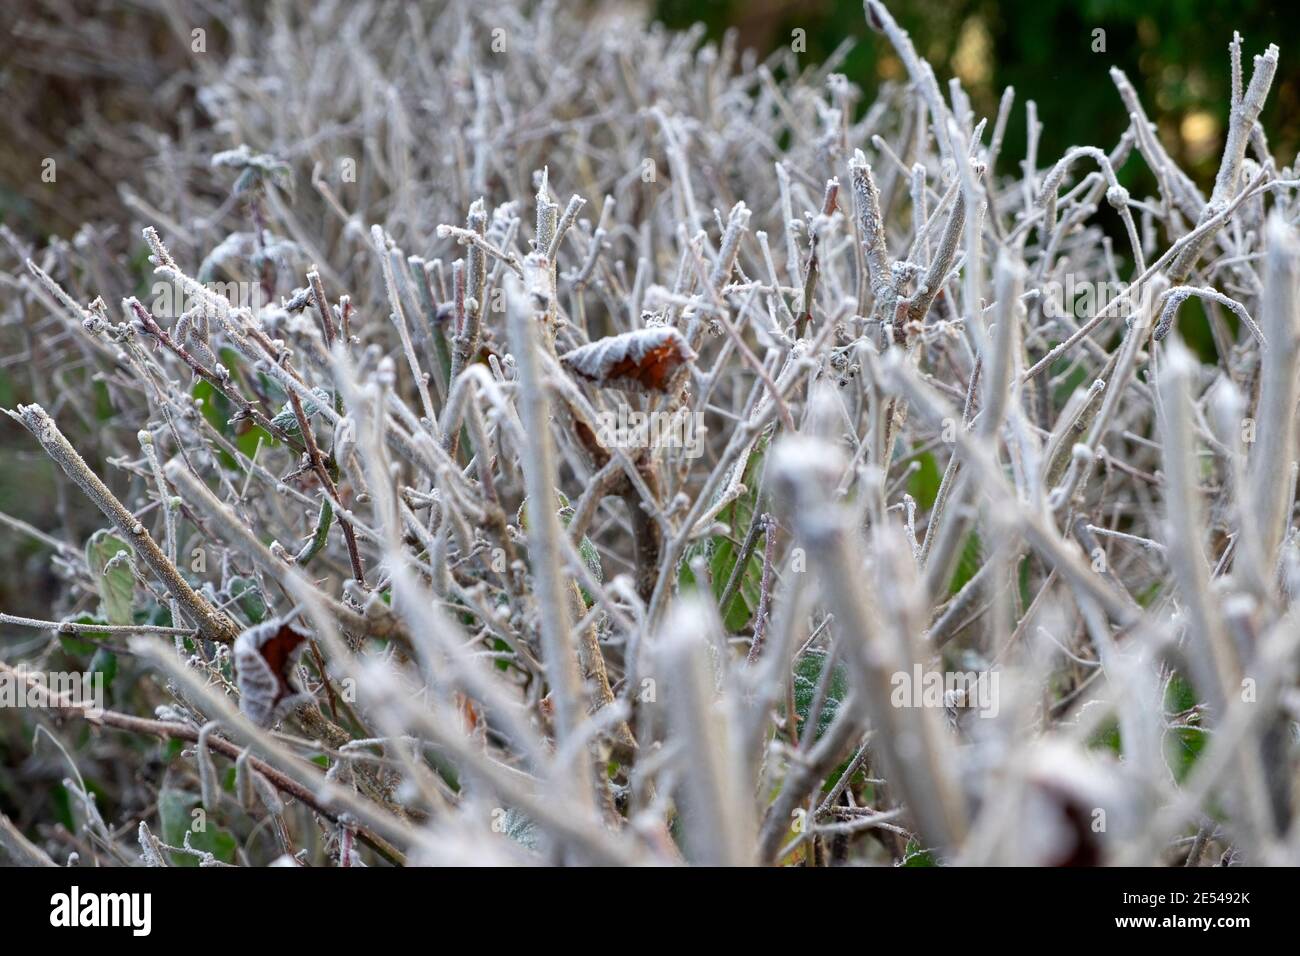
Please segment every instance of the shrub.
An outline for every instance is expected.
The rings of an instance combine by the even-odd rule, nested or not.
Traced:
[[[11,411],[81,496],[52,531],[5,519],[44,546],[62,584],[45,617],[0,619],[40,635],[5,647],[0,676],[40,707],[0,712],[9,763],[52,712],[67,765],[25,765],[25,779],[61,780],[62,803],[0,791],[21,826],[0,827],[8,851],[28,863],[66,855],[49,824],[61,820],[98,864],[433,863],[1166,863],[1292,859],[1298,552],[1296,538],[1296,178],[1272,160],[1258,120],[1278,59],[1272,46],[1244,74],[1240,39],[1230,46],[1235,103],[1220,172],[1208,198],[1169,160],[1123,74],[1112,77],[1131,123],[1117,144],[1073,149],[1049,165],[1030,147],[1019,181],[992,175],[1016,98],[1009,89],[993,121],[974,116],[959,83],[944,89],[879,2],[866,15],[910,73],[868,105],[834,60],[816,67],[610,19],[583,25],[554,6],[455,5],[433,18],[413,7],[341,6],[261,14],[236,3],[221,55],[195,54],[193,80],[206,121],[163,147],[161,163],[122,192],[147,249],[120,251],[98,226],[38,250],[11,233],[5,309],[24,361],[12,373],[26,398]],[[93,672],[106,700],[43,687],[41,673]],[[1160,195],[1133,198],[1115,177],[1126,162],[1150,167]],[[1202,354],[1181,344],[1197,307],[1211,334]]]

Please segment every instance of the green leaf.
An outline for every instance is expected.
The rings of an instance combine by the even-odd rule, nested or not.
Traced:
[[[827,653],[819,650],[810,650],[796,662],[794,676],[794,699],[799,734],[801,735],[815,696],[817,687],[826,665]],[[829,727],[848,691],[848,672],[844,663],[836,659],[832,668],[826,699],[821,710],[814,733],[815,739],[819,739]]]
[[[1089,749],[1109,750],[1118,756],[1123,754],[1122,742],[1118,720],[1114,719],[1103,723],[1101,727],[1093,734],[1088,743]]]
[[[249,623],[254,625],[262,622],[267,615],[267,607],[263,596],[260,590],[252,579],[239,576],[233,576],[230,581],[228,592],[239,606]]]
[[[227,426],[229,415],[229,402],[221,393],[217,392],[213,385],[206,380],[198,379],[191,388],[191,396],[199,406],[204,418],[219,432],[225,436],[230,430]],[[237,469],[237,463],[224,449],[216,448],[216,457],[225,468],[232,470]]]
[[[333,510],[328,498],[322,497],[314,530],[309,542],[300,551],[297,557],[296,562],[300,567],[306,565],[326,546],[330,529],[333,521]]]
[[[198,795],[175,789],[164,789],[160,795],[158,803],[159,817],[159,827],[162,841],[172,845],[183,845],[184,836],[190,825],[191,819],[189,812],[199,801]]]
[[[116,654],[104,647],[100,647],[96,651],[88,667],[91,673],[103,673],[104,687],[106,691],[111,687],[117,673],[118,665]]]
[[[93,534],[86,545],[86,562],[96,582],[101,600],[101,613],[110,625],[125,625],[134,623],[132,604],[134,589],[134,576],[129,560],[117,558],[123,551],[129,557],[133,551],[127,543],[107,530],[102,529]]]
[[[919,465],[918,470],[913,473],[908,481],[908,489],[919,509],[928,510],[933,506],[942,482],[942,474],[932,453],[925,452],[915,456],[915,460]]]
[[[847,758],[824,780],[821,792],[828,795],[839,783],[843,775],[848,770],[853,758]],[[865,778],[864,769],[860,766],[851,780],[858,778]],[[870,796],[874,796],[874,788],[869,785],[864,785],[864,792]]]
[[[720,601],[737,562],[742,541],[758,507],[759,489],[768,441],[766,434],[757,443],[750,455],[741,479],[747,491],[718,513],[717,520],[727,524],[731,530],[731,536],[713,536],[688,548],[678,569],[679,588],[693,587],[697,584],[689,563],[702,554],[707,559],[715,599]],[[726,628],[733,633],[745,630],[758,607],[760,597],[765,535],[760,534],[750,557],[742,571],[737,589],[727,608],[720,608]]]
[[[162,750],[161,758],[164,763],[169,763],[180,756],[184,749],[184,742],[176,738],[172,738],[162,743],[161,752]]]
[[[1089,380],[1088,370],[1081,363],[1073,364],[1070,359],[1062,358],[1052,365],[1054,377],[1064,375],[1063,379],[1055,390],[1054,401],[1058,407],[1063,406],[1073,394]]]
[[[278,446],[278,441],[258,425],[251,425],[243,433],[236,436],[235,444],[245,456],[252,458],[256,452],[259,442],[263,448],[268,448]]]
[[[509,653],[511,650],[510,644],[499,638],[492,638],[492,647],[494,651],[502,653]],[[509,670],[510,664],[507,660],[501,659],[495,659],[494,664],[497,670],[504,671]]]
[[[51,794],[54,805],[55,818],[69,831],[76,832],[78,828],[73,816],[71,796],[64,784],[55,784],[51,790]]]
[[[1177,782],[1183,782],[1204,749],[1207,737],[1205,730],[1185,727],[1176,730],[1166,736],[1166,758]],[[1193,686],[1180,675],[1175,673],[1168,684],[1165,701],[1165,709],[1168,713],[1177,714],[1188,713],[1197,703],[1197,695]]]
[[[279,412],[271,420],[272,424],[290,436],[300,437],[300,426],[291,402],[286,400]],[[312,393],[318,401],[301,401],[304,413],[310,423],[312,419],[320,415],[322,407],[328,407],[332,403],[329,394],[322,388],[312,388]]]
[[[1162,592],[1165,582],[1159,580],[1155,580],[1145,587],[1138,590],[1133,594],[1139,605],[1145,608],[1151,607]]]
[[[982,545],[977,533],[971,532],[966,539],[953,576],[949,591],[950,595],[956,595],[970,580],[979,570],[983,562]]]
[[[59,635],[61,645],[66,652],[75,656],[86,656],[94,654],[98,648],[95,642],[107,639],[107,632],[84,632]],[[103,617],[83,614],[73,618],[68,619],[71,623],[82,624],[109,624]]]
[[[195,850],[212,853],[217,860],[233,864],[237,844],[235,838],[228,832],[217,827],[211,813],[206,814],[204,829],[191,829],[195,822],[192,812],[201,802],[198,794],[174,788],[163,789],[158,801],[159,817],[159,828],[164,842],[172,846],[183,846],[187,830],[190,834],[190,846]],[[174,866],[188,867],[198,866],[198,859],[187,854],[173,853],[170,861]]]
[[[229,423],[236,410],[232,403],[207,380],[197,379],[191,389],[191,396],[197,402],[201,402],[202,415],[216,430],[233,442],[244,455],[252,457],[260,441],[264,448],[275,447],[280,443],[265,430],[248,420],[244,420],[242,433],[238,433]],[[242,357],[232,349],[222,347],[217,355],[220,361],[237,379],[243,362]],[[223,449],[217,449],[218,460],[228,469],[237,470],[239,464]]]
[[[93,383],[94,405],[94,412],[96,420],[103,422],[109,421],[115,415],[115,410],[107,384],[103,381],[97,380]]]
[[[588,569],[598,582],[603,583],[603,570],[598,550],[588,537],[584,535],[578,546],[578,551]],[[568,521],[564,521],[567,528]],[[589,598],[587,603],[591,603]]]
[[[904,867],[934,867],[938,865],[930,852],[921,848],[915,840],[909,840],[905,848],[904,859],[900,865]]]
[[[277,403],[282,404],[288,401],[288,393],[278,380],[265,372],[258,371],[256,375],[259,383],[258,392],[266,397],[267,402],[273,404]]]
[[[578,546],[578,551],[586,566],[597,582],[604,583],[603,570],[599,553],[594,544],[584,535]],[[594,603],[594,596],[584,587],[579,582],[579,589],[584,602],[588,608]],[[562,518],[567,528],[568,519]],[[570,519],[572,515],[572,509],[568,509]]]

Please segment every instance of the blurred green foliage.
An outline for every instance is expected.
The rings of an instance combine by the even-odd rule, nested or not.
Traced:
[[[1243,34],[1246,79],[1251,71],[1250,58],[1277,42],[1283,56],[1262,118],[1279,165],[1291,165],[1300,142],[1300,18],[1276,0],[1044,0],[894,0],[887,5],[944,82],[958,75],[980,115],[994,116],[1003,87],[1013,85],[1018,93],[1000,164],[1013,171],[1026,149],[1024,99],[1034,98],[1043,127],[1039,166],[1051,163],[1071,145],[1088,144],[1112,147],[1127,125],[1127,116],[1107,72],[1114,65],[1126,71],[1169,151],[1204,188],[1213,181],[1227,120],[1231,84],[1227,48],[1235,28]],[[801,63],[822,63],[846,37],[858,41],[839,70],[870,95],[883,79],[902,79],[903,68],[885,39],[868,29],[859,0],[656,0],[657,18],[678,29],[701,20],[715,39],[731,26],[738,30],[740,43],[763,54],[793,42],[794,30],[805,30],[806,52],[799,54]],[[1122,174],[1130,188],[1153,192],[1155,184],[1138,160],[1130,160]],[[1104,31],[1105,52],[1093,52],[1097,30]]]

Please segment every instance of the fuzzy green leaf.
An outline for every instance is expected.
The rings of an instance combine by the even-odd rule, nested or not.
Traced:
[[[801,736],[815,696],[817,687],[826,665],[827,653],[817,650],[810,650],[796,663],[794,675],[794,700],[799,732]],[[829,727],[848,691],[848,672],[844,663],[838,660],[833,665],[825,701],[817,721],[814,737],[818,740]]]
[[[132,605],[134,590],[134,576],[129,559],[119,559],[117,555],[124,553],[129,557],[133,551],[127,543],[106,529],[93,533],[86,546],[86,562],[95,580],[101,601],[101,614],[110,625],[126,625],[134,623]]]

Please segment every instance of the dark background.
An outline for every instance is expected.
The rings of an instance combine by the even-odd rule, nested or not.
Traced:
[[[1300,148],[1300,7],[1275,0],[893,0],[888,7],[935,69],[941,84],[958,75],[979,114],[994,117],[1003,87],[1013,85],[1018,93],[1000,162],[1009,170],[1024,156],[1026,98],[1034,98],[1043,127],[1039,163],[1046,167],[1071,145],[1113,146],[1128,121],[1107,70],[1118,65],[1133,82],[1168,151],[1204,187],[1213,181],[1227,119],[1230,77],[1227,47],[1234,29],[1243,33],[1247,81],[1253,57],[1274,42],[1281,48],[1280,67],[1261,119],[1279,166],[1290,166]],[[84,221],[112,217],[119,199],[117,184],[135,180],[157,164],[156,142],[132,132],[146,125],[177,137],[187,124],[205,122],[195,106],[191,65],[173,39],[161,3],[114,0],[3,0],[0,14],[0,221],[26,237],[71,236]],[[675,29],[703,21],[712,39],[735,27],[741,45],[764,54],[790,43],[793,29],[805,30],[807,50],[800,62],[822,62],[847,37],[856,42],[840,70],[868,94],[858,104],[864,109],[881,80],[903,78],[903,67],[885,40],[868,29],[860,0],[646,0],[634,4]],[[54,203],[39,177],[40,159],[52,156],[66,172]],[[1132,159],[1120,175],[1133,190],[1155,189],[1140,162]],[[591,17],[602,3],[565,3],[558,8],[567,15]],[[1091,52],[1095,29],[1105,30],[1105,52]],[[220,19],[213,23],[212,49],[222,48]]]
[[[886,4],[899,24],[910,33],[920,55],[931,61],[942,86],[950,76],[959,76],[979,115],[994,118],[1003,88],[1013,85],[1017,95],[1000,162],[1015,165],[1023,156],[1026,143],[1024,101],[1034,99],[1043,128],[1039,150],[1040,167],[1049,165],[1073,144],[1112,148],[1128,123],[1108,70],[1115,65],[1126,71],[1169,152],[1203,188],[1213,182],[1226,128],[1230,90],[1228,46],[1235,28],[1244,37],[1243,72],[1248,83],[1252,58],[1274,42],[1281,48],[1280,67],[1261,120],[1279,166],[1293,165],[1300,142],[1300,5],[1261,0],[895,0]],[[676,29],[701,20],[716,39],[729,27],[737,28],[741,45],[765,52],[790,43],[795,28],[806,30],[807,62],[821,62],[848,36],[859,41],[840,70],[869,93],[880,79],[903,79],[904,69],[885,39],[867,28],[860,0],[656,0],[657,17]],[[1155,189],[1138,160],[1131,160],[1121,176],[1134,188]],[[1094,29],[1105,30],[1105,52],[1092,53]]]

